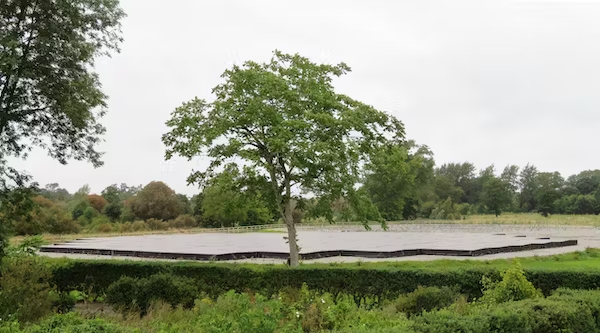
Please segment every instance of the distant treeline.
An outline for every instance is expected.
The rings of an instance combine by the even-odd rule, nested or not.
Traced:
[[[536,212],[546,216],[550,214],[600,214],[600,170],[589,170],[564,178],[557,172],[540,172],[533,164],[522,167],[508,165],[500,173],[492,166],[479,170],[471,163],[450,163],[435,167],[432,153],[427,147],[408,142],[405,146],[373,159],[359,188],[364,202],[348,202],[343,196],[333,202],[333,219],[347,221],[364,218],[356,215],[352,207],[363,204],[373,207],[369,219],[404,220],[420,218],[437,219],[461,219],[471,214],[499,214],[503,212]],[[56,184],[49,184],[38,190],[33,199],[35,206],[30,213],[13,222],[15,233],[20,234],[92,232],[121,232],[175,228],[244,226],[276,222],[278,213],[270,198],[269,184],[261,178],[242,177],[236,167],[222,171],[199,193],[191,197],[177,193],[162,182],[152,182],[144,186],[110,185],[98,194],[91,194],[87,184],[73,194]],[[315,196],[309,199],[297,199],[298,203],[294,216],[295,222],[322,217],[319,213],[320,199]]]

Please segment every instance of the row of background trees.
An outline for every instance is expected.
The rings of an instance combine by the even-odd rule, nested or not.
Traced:
[[[435,167],[432,151],[409,141],[402,145],[390,148],[374,158],[366,170],[366,175],[359,192],[377,208],[368,218],[374,220],[382,218],[389,221],[423,218],[436,219],[461,219],[471,214],[500,214],[504,212],[537,212],[546,216],[550,214],[600,214],[600,170],[588,170],[564,179],[558,172],[540,172],[533,164],[522,167],[509,165],[499,172],[493,165],[478,171],[472,163],[450,163]],[[177,193],[163,182],[152,182],[144,186],[110,185],[98,194],[92,194],[87,184],[72,194],[54,182],[39,190],[34,198],[35,207],[29,213],[13,221],[16,234],[72,233],[84,230],[97,232],[155,230],[174,228],[242,226],[272,223],[278,220],[277,208],[268,197],[267,182],[249,181],[247,176],[242,177],[238,168],[230,167],[216,177],[198,194],[191,197]],[[319,218],[319,197],[299,200],[293,216],[297,223],[303,220]],[[335,220],[349,220],[358,219],[346,198],[339,198],[332,203]]]

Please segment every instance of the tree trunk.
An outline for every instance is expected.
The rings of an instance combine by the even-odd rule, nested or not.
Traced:
[[[288,233],[288,240],[290,252],[290,266],[295,267],[299,266],[299,251],[297,243],[297,237],[295,225],[293,219],[293,212],[295,204],[292,200],[288,200],[285,206],[284,221],[287,227]]]

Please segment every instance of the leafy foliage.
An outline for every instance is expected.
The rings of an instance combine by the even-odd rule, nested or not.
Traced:
[[[430,311],[443,308],[449,306],[457,301],[459,294],[450,287],[445,286],[441,287],[426,287],[418,286],[415,291],[402,295],[394,302],[394,306],[398,312],[402,312],[408,315],[418,315],[425,311]]]
[[[433,161],[431,153],[427,147],[415,147],[411,141],[405,144],[386,147],[372,157],[367,168],[368,174],[364,183],[364,187],[373,202],[377,207],[382,217],[389,221],[407,219],[415,217],[415,209],[410,204],[417,199],[417,189],[427,184],[433,175]],[[411,151],[413,147],[418,149]]]
[[[273,217],[270,212],[260,191],[246,185],[246,177],[240,174],[238,168],[234,165],[229,165],[223,172],[211,179],[210,184],[203,190],[201,206],[203,226],[225,227],[266,224],[272,221]]]
[[[465,218],[468,213],[468,209],[469,205],[467,203],[463,204],[458,204],[454,203],[450,197],[444,201],[440,201],[432,210],[429,216],[430,219],[439,220],[460,220]]]
[[[528,281],[523,270],[519,266],[508,270],[502,273],[502,278],[499,282],[495,282],[491,279],[484,276],[482,282],[484,289],[481,301],[494,304],[512,301],[517,301],[525,299],[540,297],[542,296],[541,291],[537,290],[533,284]]]
[[[0,5],[0,92],[0,167],[3,185],[6,177],[21,186],[23,179],[15,169],[6,166],[6,156],[27,157],[27,153],[35,146],[45,149],[49,155],[64,164],[68,159],[89,160],[95,166],[101,166],[101,154],[95,150],[105,129],[97,120],[105,113],[106,96],[102,93],[98,76],[93,70],[94,60],[101,55],[107,55],[116,50],[120,42],[120,20],[124,15],[116,0],[46,1],[39,2],[7,0]]]
[[[151,182],[142,189],[136,196],[131,199],[131,209],[135,216],[141,219],[154,219],[167,220],[172,219],[183,213],[184,209],[176,193],[163,182]]]
[[[12,228],[13,227],[12,222],[20,219],[26,222],[31,222],[30,212],[34,209],[35,205],[33,200],[34,194],[37,188],[33,185],[27,187],[23,186],[17,187],[9,187],[9,188],[0,186],[0,264],[5,254],[5,249],[9,246],[8,237],[13,231]]]
[[[205,172],[193,171],[187,181],[205,186],[223,164],[227,163],[231,158],[239,158],[259,176],[269,181],[273,203],[279,207],[279,214],[288,227],[291,262],[295,267],[298,263],[298,250],[293,219],[293,188],[302,193],[310,192],[324,200],[332,201],[343,196],[355,196],[354,184],[359,180],[360,167],[379,146],[389,142],[400,142],[404,136],[404,127],[400,121],[370,106],[335,92],[331,80],[351,71],[347,64],[330,65],[316,64],[299,55],[291,55],[276,51],[271,61],[263,64],[250,61],[225,71],[223,75],[225,82],[212,89],[216,100],[210,104],[198,98],[185,103],[174,111],[167,124],[171,131],[163,136],[163,142],[168,147],[166,155],[167,160],[177,154],[191,159],[201,154],[206,156],[212,161]],[[331,219],[331,208],[324,214]],[[327,209],[331,205],[321,205]]]
[[[96,194],[90,194],[92,195],[88,195],[88,201],[91,207],[97,211],[98,212],[102,212],[104,208],[108,203],[108,201],[101,196]]]
[[[510,183],[507,182],[499,178],[491,177],[483,184],[483,189],[481,195],[481,203],[486,206],[488,210],[498,216],[501,214],[502,210],[510,206],[511,202]]]
[[[29,257],[17,256],[3,261],[0,278],[0,320],[7,321],[5,320],[15,319],[21,322],[32,322],[52,312],[53,299],[52,294],[53,289],[50,284],[51,276],[51,271],[42,260],[36,257]]]
[[[174,307],[181,305],[187,308],[191,308],[194,304],[195,299],[199,294],[192,279],[166,274],[153,275],[148,278],[136,279],[129,277],[123,277],[110,286],[107,290],[107,302],[120,311],[127,313],[133,311],[139,311],[141,315],[145,315],[151,303],[159,300],[167,303]]]

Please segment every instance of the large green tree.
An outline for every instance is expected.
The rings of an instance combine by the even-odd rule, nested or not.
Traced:
[[[483,186],[481,194],[481,203],[486,207],[488,211],[498,216],[501,214],[502,210],[510,206],[511,200],[511,192],[510,183],[500,178],[492,176],[492,177],[487,178]]]
[[[461,198],[456,201],[453,197],[453,201],[458,203],[465,202],[473,203],[471,199],[474,195],[473,181],[475,177],[475,166],[469,162],[465,162],[463,163],[449,163],[441,165],[440,167],[436,169],[436,177],[441,176],[447,179],[456,187],[460,188],[461,191],[455,191],[458,192],[462,192]],[[447,196],[441,196],[440,198],[445,200]]]
[[[576,188],[579,193],[583,195],[594,194],[598,190],[600,190],[600,170],[587,170],[579,173],[580,174],[570,176],[567,181],[567,185],[571,186]]]
[[[555,202],[560,199],[561,190],[564,185],[564,179],[559,172],[539,172],[535,178],[535,197],[537,204],[537,210],[544,216],[555,213]]]
[[[298,266],[299,252],[293,214],[296,202],[294,196],[303,193],[311,193],[321,199],[318,207],[323,208],[328,218],[332,217],[330,202],[344,196],[359,207],[365,207],[363,198],[357,194],[354,186],[359,181],[362,166],[378,147],[391,141],[402,142],[404,135],[404,125],[392,116],[335,91],[331,80],[351,70],[344,62],[336,65],[317,64],[304,57],[276,52],[270,62],[260,63],[249,61],[225,71],[223,75],[224,82],[213,89],[215,100],[210,104],[197,98],[185,103],[176,109],[167,123],[171,131],[162,137],[167,148],[166,159],[178,154],[191,159],[201,154],[210,160],[210,166],[205,171],[193,171],[187,182],[203,185],[230,159],[237,158],[270,183],[270,190],[279,214],[287,226],[291,266]]]
[[[9,196],[1,194],[11,192],[10,187],[21,187],[30,179],[7,164],[7,157],[25,158],[32,147],[39,147],[63,164],[69,159],[88,160],[95,166],[101,166],[101,153],[95,149],[106,129],[97,121],[105,112],[107,96],[101,91],[99,78],[92,68],[97,57],[117,50],[120,41],[120,20],[124,15],[117,0],[2,0],[0,4],[0,196],[0,206],[11,205]],[[3,216],[2,224],[11,223]]]
[[[130,199],[131,210],[135,215],[137,217],[144,220],[154,218],[154,219],[169,220],[175,218],[184,212],[184,207],[175,191],[173,190],[163,182],[153,181],[148,184],[134,197]]]
[[[116,50],[120,41],[120,20],[124,15],[116,0],[77,0],[67,1],[4,0],[0,4],[0,157],[3,161],[6,156],[24,157],[33,145],[46,149],[49,155],[64,163],[71,158],[90,161],[96,166],[101,166],[100,153],[96,151],[96,146],[106,129],[97,121],[105,112],[107,96],[101,91],[99,77],[93,70],[94,60],[99,56]]]
[[[433,172],[433,161],[430,150],[426,147],[419,147],[409,141],[404,144],[385,147],[375,154],[366,168],[368,173],[365,179],[364,188],[369,194],[372,201],[377,207],[383,218],[389,221],[405,219],[415,217],[418,207],[412,207],[418,203],[418,189],[426,184],[431,179]]]
[[[518,183],[520,192],[519,195],[519,208],[523,211],[529,211],[533,210],[537,207],[536,192],[537,187],[536,178],[538,174],[537,168],[533,165],[528,164],[520,171],[519,176]]]
[[[226,169],[217,176],[211,179],[210,184],[202,191],[202,224],[206,226],[217,227],[224,227],[266,224],[271,222],[273,218],[259,191],[252,187],[247,186],[245,175],[241,174],[239,168],[234,164],[229,164]]]

